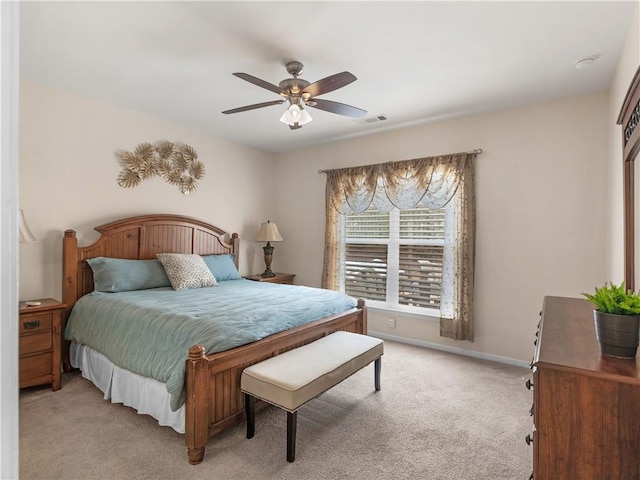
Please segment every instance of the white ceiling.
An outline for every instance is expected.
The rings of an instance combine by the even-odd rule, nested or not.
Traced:
[[[383,130],[602,90],[609,87],[636,1],[604,1],[418,2],[184,2],[21,2],[20,65],[22,78],[48,84],[213,133],[218,136],[270,152],[281,152],[329,141],[378,132]],[[312,82],[347,69],[359,79],[355,83],[318,97],[349,104],[369,111],[366,119],[384,115],[388,121],[369,123],[311,108],[307,109],[315,120],[297,131],[278,121],[286,106],[280,105],[224,116],[222,110],[279,99],[277,95],[233,76],[233,72],[245,72],[274,84],[288,77],[284,64],[291,59],[306,64],[302,78]],[[574,61],[585,56],[599,57],[591,68],[577,70]]]

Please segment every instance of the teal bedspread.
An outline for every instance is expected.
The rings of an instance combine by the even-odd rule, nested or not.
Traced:
[[[205,346],[207,354],[223,351],[258,340],[275,333],[287,330],[312,321],[348,310],[356,306],[356,300],[338,292],[308,287],[255,282],[244,280],[221,281],[217,287],[175,291],[170,288],[161,288],[114,293],[92,293],[79,299],[70,315],[65,331],[65,338],[88,346],[102,353],[118,366],[165,383],[171,396],[171,408],[176,411],[184,402],[185,363],[190,346],[201,344]]]

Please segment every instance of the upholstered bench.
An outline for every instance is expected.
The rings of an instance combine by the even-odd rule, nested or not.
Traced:
[[[258,398],[287,411],[287,460],[292,463],[295,459],[297,411],[302,405],[313,399],[372,362],[374,362],[374,384],[376,392],[380,390],[381,357],[383,353],[383,340],[365,335],[341,331],[333,333],[311,343],[288,351],[246,368],[241,375],[241,389],[244,393],[245,409],[247,424],[247,438],[253,438],[255,431],[255,399]]]

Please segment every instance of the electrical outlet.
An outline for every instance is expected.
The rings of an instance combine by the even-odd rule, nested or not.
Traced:
[[[388,328],[396,328],[396,319],[394,318],[390,318],[387,320],[387,324]]]

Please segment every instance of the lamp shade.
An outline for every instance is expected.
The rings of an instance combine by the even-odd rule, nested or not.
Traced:
[[[311,116],[309,114],[306,109],[301,109],[300,115],[300,119],[299,123],[300,125],[304,125],[308,123],[313,120]]]
[[[27,223],[23,210],[20,210],[19,221],[19,243],[39,243],[39,241],[31,231]]]
[[[265,222],[267,223],[262,223],[256,238],[255,241],[260,242],[265,242],[284,241],[280,233],[276,224],[269,221]]]
[[[307,111],[302,108],[297,104],[293,104],[285,111],[280,119],[280,121],[291,126],[300,125],[304,125],[312,121],[312,118]]]

